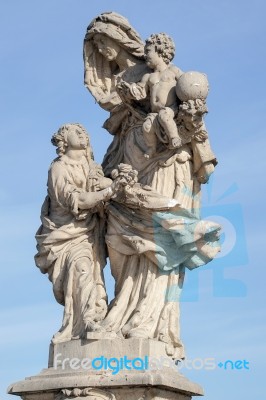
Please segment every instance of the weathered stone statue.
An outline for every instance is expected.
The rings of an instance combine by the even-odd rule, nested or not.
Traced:
[[[36,264],[51,280],[56,300],[65,307],[62,328],[53,336],[49,359],[49,367],[40,374],[10,387],[9,393],[21,395],[27,400],[93,399],[119,400],[126,397],[135,400],[142,398],[188,400],[194,395],[202,395],[202,389],[171,368],[163,366],[161,370],[150,371],[147,365],[133,368],[133,360],[146,361],[150,357],[179,360],[184,358],[184,349],[180,338],[179,301],[186,268],[193,270],[211,261],[219,250],[219,224],[200,219],[200,200],[201,185],[207,182],[217,162],[211,149],[203,117],[207,113],[206,98],[209,90],[206,75],[196,72],[184,72],[171,64],[175,50],[173,39],[163,33],[151,35],[144,45],[138,34],[124,17],[112,12],[101,14],[92,21],[87,30],[84,43],[85,84],[99,105],[111,114],[103,125],[114,138],[104,158],[102,167],[94,162],[88,136],[80,124],[64,124],[52,138],[52,142],[57,148],[58,158],[53,161],[48,174],[48,193],[41,212],[42,224],[36,235],[38,252],[35,258]],[[115,280],[115,297],[108,306],[102,271],[107,257],[109,257],[112,274]],[[87,358],[107,361],[108,366],[97,372],[92,368],[87,372],[83,361]],[[107,360],[120,361],[117,374],[113,375],[114,368]],[[131,367],[125,366],[125,356],[132,359]]]
[[[164,33],[153,35],[146,40],[146,44],[144,48],[144,53],[146,65],[151,68],[154,72],[145,74],[140,82],[131,84],[121,81],[117,86],[117,90],[119,91],[121,98],[128,97],[133,99],[140,100],[147,98],[150,100],[150,107],[151,111],[147,116],[143,125],[142,131],[149,153],[144,155],[148,158],[156,153],[157,141],[155,130],[155,123],[159,124],[162,128],[169,142],[167,144],[169,148],[181,147],[182,140],[178,133],[177,125],[174,118],[178,111],[178,99],[176,95],[175,90],[178,78],[182,75],[182,71],[176,67],[170,64],[174,56],[174,44],[172,39]]]
[[[62,126],[52,138],[52,142],[57,148],[58,157],[51,165],[48,176],[48,194],[43,204],[41,218],[42,224],[36,235],[38,252],[35,259],[37,265],[43,273],[48,273],[53,285],[53,289],[56,300],[65,307],[63,325],[53,339],[53,343],[56,343],[82,337],[86,330],[96,326],[105,317],[107,310],[107,299],[102,272],[106,257],[104,237],[103,202],[109,200],[112,194],[112,181],[103,176],[102,168],[94,162],[88,136],[84,128],[78,124],[68,124]]]
[[[115,137],[106,154],[103,165],[107,177],[121,163],[130,164],[138,173],[139,183],[148,186],[161,195],[177,201],[184,215],[185,210],[191,212],[191,222],[200,217],[200,185],[207,181],[216,164],[216,159],[211,150],[202,117],[205,112],[206,83],[202,78],[202,74],[192,73],[186,75],[169,63],[174,53],[174,42],[165,34],[154,35],[148,38],[145,48],[138,36],[125,19],[114,13],[106,13],[93,20],[88,28],[84,43],[85,83],[101,107],[112,111],[104,126]],[[188,256],[180,255],[180,246],[174,237],[165,253],[165,265],[160,263],[161,258],[160,238],[169,231],[173,232],[173,218],[164,213],[164,233],[154,234],[153,228],[155,213],[150,224],[145,219],[146,211],[142,206],[132,212],[125,202],[120,205],[112,203],[109,209],[107,240],[111,269],[116,281],[116,295],[108,314],[102,324],[106,330],[113,331],[125,338],[135,337],[159,340],[166,344],[166,353],[176,358],[182,358],[184,354],[179,335],[179,301],[168,301],[167,293],[171,292],[171,297],[177,299],[183,284],[185,267],[193,268],[208,262],[219,249],[219,245],[207,246],[209,254],[198,254],[206,247],[193,245],[195,253]],[[186,89],[191,83],[195,79],[191,92],[191,99],[178,98],[176,92],[187,95]],[[184,74],[189,85],[184,84],[177,84]],[[171,263],[169,259],[171,253],[170,248],[174,249]],[[103,92],[97,92],[94,87],[103,88]],[[151,243],[156,245],[155,255],[153,252]],[[198,93],[200,98],[194,97]]]

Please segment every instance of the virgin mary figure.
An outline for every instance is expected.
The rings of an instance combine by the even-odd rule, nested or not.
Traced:
[[[103,329],[124,338],[136,337],[153,339],[165,343],[166,353],[175,358],[184,358],[184,351],[180,336],[179,311],[179,297],[183,284],[186,268],[193,269],[210,261],[220,249],[214,236],[218,231],[218,227],[213,225],[208,233],[208,225],[200,222],[200,209],[201,184],[206,183],[217,162],[206,134],[203,140],[194,140],[177,149],[171,149],[159,142],[155,155],[148,159],[143,156],[148,151],[142,132],[142,125],[149,111],[149,106],[146,101],[140,102],[129,101],[119,96],[116,87],[121,79],[127,82],[138,82],[147,70],[143,57],[144,45],[137,33],[125,18],[115,13],[103,13],[94,19],[88,27],[84,42],[85,84],[100,106],[111,113],[104,126],[114,137],[103,161],[103,168],[106,176],[111,176],[113,169],[123,173],[123,164],[130,165],[137,173],[141,191],[131,194],[135,200],[130,202],[129,191],[122,201],[112,201],[108,209],[108,229],[106,237],[111,270],[115,280],[115,296],[109,307],[109,312],[101,324]],[[180,209],[171,212],[171,207],[165,207],[163,211],[149,192],[158,194],[158,204],[160,196],[174,200]],[[153,207],[149,208],[149,199],[153,201]],[[191,229],[187,230],[182,228],[189,225]]]

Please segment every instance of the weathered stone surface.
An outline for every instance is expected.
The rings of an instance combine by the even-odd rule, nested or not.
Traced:
[[[102,271],[106,261],[104,234],[103,205],[103,201],[108,201],[115,191],[111,180],[104,177],[101,166],[94,163],[88,135],[83,127],[79,124],[67,124],[62,126],[52,138],[52,142],[57,148],[58,157],[52,163],[48,173],[47,196],[42,207],[41,220],[42,224],[36,235],[38,252],[35,257],[36,264],[40,269],[42,273],[48,273],[49,277],[52,282],[54,294],[57,301],[65,306],[62,326],[52,339],[54,343],[64,342],[83,335],[86,330],[95,329],[107,314],[107,299]]]
[[[87,389],[91,391],[97,390],[110,391],[116,398],[120,398],[127,390],[144,393],[149,388],[149,396],[153,393],[155,397],[160,397],[162,389],[166,397],[170,399],[177,395],[183,396],[203,395],[202,387],[190,381],[181,374],[174,365],[166,362],[171,360],[165,356],[164,344],[157,341],[144,339],[117,339],[112,340],[89,341],[85,340],[73,340],[65,343],[51,344],[49,363],[49,368],[43,370],[40,374],[27,378],[23,381],[12,384],[8,390],[10,394],[16,394],[34,400],[35,392],[45,397],[47,394],[47,400],[61,400],[65,391],[66,398],[79,397],[84,397]],[[163,363],[153,365],[149,363],[149,370],[126,369],[124,364],[123,369],[116,371],[108,369],[95,370],[80,362],[83,360],[104,357],[108,359],[115,358],[120,359],[126,355],[130,359],[147,357],[149,361],[155,359],[163,361]],[[76,388],[77,396],[69,392]],[[75,361],[71,365],[71,360]],[[155,389],[152,393],[151,388]]]
[[[100,106],[110,114],[104,126],[114,137],[101,166],[94,162],[88,135],[80,124],[64,124],[52,138],[58,155],[49,168],[47,195],[41,213],[42,224],[36,235],[38,252],[34,260],[42,273],[48,274],[56,300],[65,307],[62,326],[52,339],[48,368],[37,375],[11,385],[8,393],[20,395],[26,400],[49,400],[84,399],[123,400],[166,399],[188,400],[194,395],[202,395],[202,389],[181,375],[176,368],[164,366],[160,369],[122,369],[116,373],[111,369],[85,370],[78,362],[87,358],[123,358],[164,357],[177,360],[184,358],[184,348],[180,338],[179,303],[186,268],[191,270],[210,262],[220,249],[218,241],[220,225],[200,219],[201,185],[207,182],[217,162],[210,146],[208,134],[203,117],[207,112],[208,81],[205,75],[194,72],[185,73],[171,63],[175,52],[174,41],[165,33],[151,35],[144,44],[138,34],[125,18],[111,11],[97,16],[88,27],[84,42],[85,84]],[[103,273],[107,256],[115,282],[115,297],[108,306]]]
[[[90,387],[94,388],[143,387],[151,386],[152,387],[164,388],[175,393],[183,393],[191,396],[196,395],[203,395],[203,391],[200,386],[190,381],[182,375],[169,369],[157,371],[130,371],[125,374],[112,375],[111,372],[82,372],[67,370],[64,372],[56,370],[50,368],[42,371],[42,373],[33,377],[28,378],[23,381],[12,384],[8,389],[8,393],[22,396],[36,392],[40,393],[45,392],[58,392],[66,388],[85,388]]]
[[[112,12],[102,14],[95,18],[88,27],[84,42],[85,84],[100,106],[111,113],[104,126],[115,137],[104,158],[103,166],[106,176],[124,181],[124,187],[110,203],[107,208],[108,212],[106,240],[112,273],[116,281],[116,295],[105,318],[100,324],[102,329],[126,338],[150,338],[165,343],[167,354],[176,358],[184,357],[183,345],[180,339],[179,312],[179,299],[183,284],[185,268],[193,269],[210,261],[220,251],[217,240],[219,229],[217,225],[200,220],[200,190],[202,184],[207,182],[217,162],[211,149],[203,116],[207,113],[206,98],[207,78],[198,72],[185,73],[170,63],[176,50],[173,41],[167,34],[155,34],[150,36],[144,45],[138,34],[124,17]],[[177,98],[178,88],[187,97]],[[196,86],[190,86],[197,77]],[[194,98],[198,92],[200,98]]]
[[[90,388],[80,389],[76,388],[72,390],[71,389],[63,390],[59,392],[52,392],[43,394],[37,393],[24,395],[22,400],[65,400],[69,399],[82,400],[124,400],[125,398],[129,400],[139,400],[143,399],[156,400],[190,400],[191,396],[186,394],[173,392],[167,390],[154,388],[123,388],[110,389],[100,389]]]
[[[64,373],[49,369],[43,370],[41,374],[34,377],[27,378],[26,380],[12,384],[8,389],[8,394],[16,394],[24,398],[37,393],[52,400],[59,392],[65,388],[69,389],[73,388],[84,389],[88,387],[94,388],[100,388],[104,390],[111,390],[113,393],[120,392],[118,388],[125,390],[128,388],[133,389],[151,387],[155,389],[164,388],[169,394],[179,395],[194,396],[198,396],[203,395],[203,391],[201,387],[179,374],[167,369],[159,371],[142,372],[130,371],[126,374],[122,373],[115,376],[110,373],[103,372],[91,373],[82,373],[74,372],[69,370]]]
[[[86,365],[81,363],[82,360],[96,358],[102,356],[108,359],[115,358],[119,359],[125,356],[129,359],[146,356],[150,360],[164,358],[163,363],[167,362],[164,345],[157,341],[143,339],[109,340],[92,341],[72,340],[66,343],[52,344],[50,349],[49,368],[44,369],[40,374],[27,378],[23,381],[12,384],[7,391],[11,394],[18,394],[24,398],[34,400],[35,392],[42,396],[44,400],[50,400],[76,397],[91,397],[91,393],[100,389],[112,393],[112,399],[118,399],[126,393],[132,392],[134,387],[134,399],[140,399],[146,392],[156,397],[168,399],[184,399],[189,398],[193,395],[203,395],[202,388],[186,378],[175,368],[163,365],[155,365],[149,364],[150,369],[146,370],[126,369],[125,366],[115,374],[112,369],[98,370],[90,368]],[[84,394],[89,387],[90,396]],[[135,393],[142,393],[139,397]],[[75,393],[71,390],[77,388]],[[72,365],[69,360],[73,360]],[[154,387],[154,392],[150,389]]]
[[[102,356],[109,359],[114,357],[118,359],[125,356],[131,359],[139,357],[166,357],[165,344],[154,340],[133,338],[128,340],[118,339],[109,340],[111,339],[95,340],[74,340],[67,342],[55,344],[51,344],[50,349],[49,361],[48,366],[53,367],[60,364],[59,360],[62,360],[66,358],[77,358],[81,360],[85,358],[93,359]]]

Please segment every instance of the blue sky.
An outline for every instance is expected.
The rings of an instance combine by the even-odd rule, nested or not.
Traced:
[[[217,362],[229,360],[246,360],[250,362],[250,370],[227,370],[217,367],[214,371],[194,370],[182,371],[190,378],[205,387],[205,400],[241,399],[246,400],[262,398],[262,387],[265,355],[265,257],[263,251],[265,244],[264,204],[265,182],[265,49],[265,18],[266,8],[264,0],[242,1],[238,0],[204,1],[154,0],[136,1],[114,0],[55,0],[0,0],[0,45],[1,70],[0,87],[1,123],[0,169],[1,173],[0,200],[1,269],[0,336],[0,400],[12,399],[5,392],[7,386],[11,383],[36,374],[47,365],[49,340],[60,325],[63,309],[54,300],[50,283],[34,265],[35,244],[34,235],[39,225],[40,208],[46,191],[47,170],[56,153],[49,137],[65,122],[80,122],[89,130],[97,162],[101,160],[112,137],[100,127],[108,115],[99,108],[83,85],[82,44],[87,25],[100,12],[112,10],[125,15],[144,39],[152,33],[164,31],[172,36],[176,43],[175,64],[185,71],[198,70],[208,74],[211,89],[208,101],[209,113],[206,119],[213,148],[220,162],[211,183],[205,187],[203,196],[204,214],[225,221],[225,249],[220,258],[200,270],[188,273],[182,305],[182,338],[185,344],[188,358],[214,358]],[[107,270],[107,285],[111,298],[113,282]]]

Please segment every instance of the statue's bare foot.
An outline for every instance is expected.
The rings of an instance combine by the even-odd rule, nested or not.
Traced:
[[[83,335],[83,338],[92,340],[109,339],[114,339],[118,336],[117,335],[114,331],[113,332],[111,327],[105,326],[104,326],[100,323],[93,321],[93,325],[90,324],[92,323],[86,323],[87,327]]]
[[[58,331],[58,332],[54,334],[52,340],[51,340],[53,344],[55,344],[68,341],[72,339],[71,335],[66,333],[67,332],[62,331]]]
[[[105,332],[105,329],[98,323],[97,322],[88,320],[88,321],[83,322],[85,323],[85,332]]]

